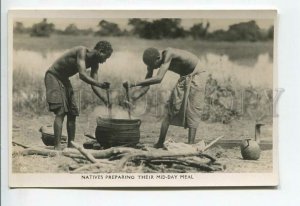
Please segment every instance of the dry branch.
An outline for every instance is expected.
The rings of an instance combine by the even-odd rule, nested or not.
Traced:
[[[56,151],[47,149],[37,148],[28,148],[24,150],[20,153],[25,156],[30,155],[35,155],[48,156],[52,157],[56,156],[60,154],[60,151]]]
[[[94,158],[99,159],[105,159],[113,157],[121,154],[132,153],[137,153],[142,151],[137,149],[132,148],[122,147],[114,147],[104,150],[88,150],[90,154],[92,154]],[[72,157],[76,157],[77,154],[78,158],[82,158],[82,156],[80,152],[76,149],[70,148],[65,148],[62,153],[63,153],[63,155],[67,156],[71,154],[75,156]]]
[[[224,137],[225,136],[221,136],[212,141],[207,145],[205,147],[203,151],[205,151],[212,146],[218,141]]]
[[[97,161],[93,156],[93,155],[88,152],[82,147],[73,141],[71,141],[72,146],[73,146],[83,155],[90,161],[93,163],[97,163]]]
[[[85,136],[91,139],[96,140],[96,139],[93,135],[87,134],[85,134]]]
[[[15,141],[12,141],[12,144],[15,145],[20,146],[26,149],[26,148],[30,148],[30,147],[23,144],[19,143]]]

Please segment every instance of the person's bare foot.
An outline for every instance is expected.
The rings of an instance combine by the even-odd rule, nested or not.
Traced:
[[[197,150],[201,152],[204,151],[206,145],[204,141],[205,140],[202,140],[200,141],[196,144]]]
[[[162,149],[166,149],[165,145],[162,143],[159,142],[155,144],[154,145],[153,147],[157,149],[162,148]]]
[[[62,149],[61,145],[56,145],[55,147],[54,145],[54,150],[61,151],[59,150],[63,150]]]
[[[66,147],[71,148],[76,148],[72,145],[69,145]]]

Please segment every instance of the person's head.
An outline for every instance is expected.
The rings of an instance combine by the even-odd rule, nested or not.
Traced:
[[[100,41],[95,45],[94,50],[98,53],[96,53],[97,55],[97,59],[99,63],[104,63],[111,55],[113,51],[111,44],[107,41]]]
[[[160,52],[155,48],[148,48],[144,51],[143,56],[143,61],[147,66],[153,68],[151,69],[156,69],[160,67],[162,63],[162,60]]]

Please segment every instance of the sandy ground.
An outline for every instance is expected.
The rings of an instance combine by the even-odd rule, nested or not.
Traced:
[[[23,149],[17,146],[12,146],[12,171],[18,173],[64,173],[69,172],[69,165],[76,164],[76,163],[73,159],[62,156],[52,157],[44,157],[35,155],[31,156],[22,156],[17,152]],[[217,157],[217,162],[224,164],[226,168],[223,172],[231,173],[234,172],[272,172],[272,150],[268,150],[262,151],[260,159],[257,161],[247,161],[242,159],[239,148],[223,149],[225,148],[219,147],[214,147],[207,151],[208,154]],[[14,115],[13,120],[13,133],[12,140],[26,145],[35,146],[44,146],[42,141],[40,132],[38,132],[39,128],[44,125],[51,125],[53,120],[53,116],[34,116]],[[196,142],[203,138],[207,142],[208,142],[221,135],[225,135],[224,139],[240,139],[243,134],[254,135],[254,123],[250,121],[242,120],[238,121],[235,121],[227,125],[216,123],[202,123],[198,129]],[[147,120],[143,120],[140,130],[141,132],[141,137],[140,142],[149,145],[153,145],[158,138],[160,125],[160,121],[148,117]],[[84,137],[84,131],[94,135],[96,124],[95,119],[85,115],[81,115],[77,121],[77,133],[75,141],[79,143],[82,143],[90,139]],[[187,142],[187,130],[177,127],[171,126],[168,133],[168,138],[178,142]],[[271,136],[267,134],[263,137],[270,140]]]

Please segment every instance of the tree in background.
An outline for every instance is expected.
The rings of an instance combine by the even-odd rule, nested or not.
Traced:
[[[213,32],[208,35],[208,39],[218,41],[249,41],[254,42],[256,41],[263,40],[263,32],[259,27],[253,19],[252,21],[239,23],[231,25],[230,25],[228,30],[227,31],[221,30],[217,30]]]
[[[273,39],[274,37],[274,26],[271,26],[268,30],[268,39]]]
[[[33,36],[42,37],[47,37],[54,32],[57,34],[74,35],[87,35],[91,34],[103,36],[135,36],[146,39],[169,39],[182,38],[190,36],[194,39],[200,39],[214,41],[229,41],[233,42],[238,41],[249,41],[251,42],[272,40],[274,37],[274,26],[272,26],[268,29],[261,29],[254,20],[230,25],[227,31],[221,29],[211,32],[208,31],[210,27],[210,23],[208,21],[206,24],[201,22],[193,25],[190,29],[186,30],[181,26],[181,19],[168,18],[154,19],[147,19],[133,18],[128,20],[129,30],[121,30],[118,24],[105,20],[101,20],[98,24],[99,30],[95,32],[91,28],[87,29],[80,29],[74,24],[70,24],[64,29],[55,29],[55,25],[47,22],[47,19],[43,19],[42,22],[33,25],[32,28],[25,28],[22,22],[15,22],[14,25],[13,31],[20,34],[29,33]]]
[[[100,26],[100,30],[95,33],[95,35],[106,36],[121,36],[122,34],[122,32],[118,25],[118,24],[106,21],[107,20],[101,20],[98,25],[99,28]]]
[[[210,24],[211,23],[207,22],[205,27],[203,24],[204,23],[194,24],[190,29],[190,35],[195,39],[204,39],[206,36],[207,35]]]
[[[15,22],[14,25],[13,32],[16,33],[25,33],[25,28],[22,22]]]
[[[94,33],[94,32],[92,28],[87,28],[89,29],[80,29],[80,34],[85,35],[90,35]]]
[[[69,24],[65,29],[63,33],[69,35],[79,35],[80,31],[75,24]]]
[[[47,23],[47,19],[45,17],[42,21],[42,22],[35,24],[32,26],[31,33],[30,35],[32,36],[41,37],[49,37],[52,32],[53,32],[55,27],[53,23]]]
[[[158,19],[151,22],[145,20],[137,19],[130,19],[128,24],[132,26],[133,26],[132,33],[137,35],[142,38],[149,39],[175,38],[183,37],[186,35],[186,31],[180,26],[181,20],[182,19],[176,19],[164,18],[162,19]]]
[[[235,41],[243,40],[248,41],[257,41],[261,39],[260,30],[259,26],[258,26],[254,20],[251,20],[253,21],[238,23],[239,24],[234,24],[230,26],[225,37],[226,39],[224,40]]]
[[[132,26],[132,28],[130,32],[128,33],[139,36],[144,32],[145,27],[147,23],[147,21],[137,18],[131,18],[133,19],[129,19],[128,24],[128,25]]]

